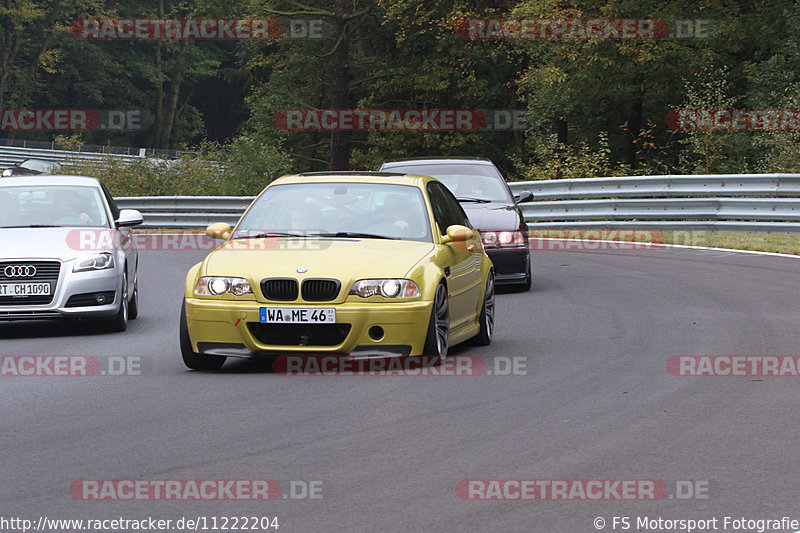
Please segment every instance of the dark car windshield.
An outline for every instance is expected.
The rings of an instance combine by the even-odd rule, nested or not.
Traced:
[[[243,217],[234,234],[233,239],[276,236],[317,236],[396,239],[432,242],[428,211],[421,191],[414,186],[388,184],[330,182],[326,183],[285,184],[272,186],[261,195]]]
[[[34,159],[29,159],[20,163],[19,167],[41,172],[44,173],[51,173],[55,170],[60,169],[60,165],[54,162]]]
[[[95,187],[59,185],[0,186],[0,228],[19,227],[51,227],[55,226],[108,227],[108,219],[99,189]]]
[[[383,169],[388,171],[431,176],[436,178],[445,184],[458,199],[476,199],[512,203],[513,199],[509,192],[504,180],[496,168],[490,165],[482,164],[456,163],[458,164],[431,164],[423,165],[415,164],[390,166]]]

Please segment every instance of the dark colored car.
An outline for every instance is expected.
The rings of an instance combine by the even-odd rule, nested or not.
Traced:
[[[2,172],[2,177],[17,176],[41,175],[46,174],[59,174],[62,166],[57,162],[35,159],[27,159],[11,167],[6,168]]]
[[[379,170],[389,172],[401,172],[435,177],[445,184],[454,194],[464,208],[471,222],[481,233],[485,250],[494,263],[497,285],[511,285],[522,290],[528,290],[531,286],[531,269],[527,226],[518,204],[533,200],[532,192],[525,191],[516,196],[511,191],[505,179],[495,165],[487,158],[420,158],[389,161],[383,163]]]

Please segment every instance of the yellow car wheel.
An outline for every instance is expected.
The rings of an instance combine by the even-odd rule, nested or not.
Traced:
[[[495,321],[495,295],[494,274],[490,271],[487,277],[486,287],[481,311],[479,319],[480,323],[480,329],[479,333],[474,339],[474,343],[481,346],[490,344],[492,339]]]
[[[449,328],[450,324],[449,307],[449,300],[447,290],[444,284],[440,283],[436,291],[431,312],[431,316],[424,346],[424,356],[439,356],[435,362],[440,362],[446,358],[449,347]]]
[[[180,321],[180,347],[184,363],[190,369],[202,371],[208,371],[219,370],[224,364],[226,357],[220,356],[204,355],[193,351],[189,335],[186,317],[185,302],[182,305]]]

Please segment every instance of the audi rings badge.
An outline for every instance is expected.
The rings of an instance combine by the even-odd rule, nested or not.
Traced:
[[[4,268],[3,272],[6,278],[30,278],[35,276],[37,271],[35,266],[31,265],[9,265]]]

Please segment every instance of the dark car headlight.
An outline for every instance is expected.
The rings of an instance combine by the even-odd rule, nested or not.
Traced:
[[[527,240],[525,232],[517,230],[515,231],[481,231],[483,244],[485,248],[525,248],[527,244]]]

